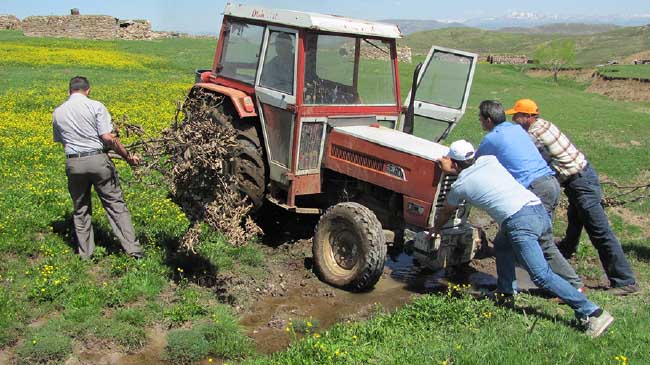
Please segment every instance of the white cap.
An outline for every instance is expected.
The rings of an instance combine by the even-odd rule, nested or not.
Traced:
[[[460,161],[464,161],[473,158],[475,153],[474,146],[473,148],[472,144],[465,140],[460,140],[453,142],[450,146],[447,156],[453,160]]]

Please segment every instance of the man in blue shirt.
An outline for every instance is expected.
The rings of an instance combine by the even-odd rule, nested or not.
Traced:
[[[440,162],[441,169],[447,173],[458,173],[458,178],[452,185],[444,205],[436,216],[433,232],[438,234],[462,201],[484,210],[499,223],[504,239],[504,246],[497,260],[497,269],[500,294],[512,297],[517,290],[509,284],[515,280],[515,261],[519,262],[528,272],[536,285],[556,295],[566,302],[575,312],[576,317],[585,325],[587,336],[598,337],[610,326],[614,319],[611,315],[586,298],[584,294],[579,291],[553,272],[544,258],[538,242],[542,235],[552,230],[550,220],[538,197],[518,183],[499,162],[495,156],[484,156],[474,159],[474,147],[468,142],[461,140],[451,144],[449,152]]]
[[[477,157],[488,155],[493,155],[522,186],[531,191],[540,199],[552,222],[554,218],[554,212],[559,200],[560,187],[552,169],[548,165],[527,133],[517,124],[506,121],[504,108],[499,102],[491,100],[483,100],[479,107],[479,118],[482,127],[487,133],[482,140],[476,153]],[[539,242],[545,257],[553,271],[579,290],[583,290],[584,286],[581,280],[574,270],[563,256],[555,244],[552,230],[543,235]],[[494,245],[497,252],[503,248],[504,234],[500,231],[494,239]]]

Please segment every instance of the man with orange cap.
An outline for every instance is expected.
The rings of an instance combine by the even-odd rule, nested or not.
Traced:
[[[554,124],[539,117],[539,110],[536,103],[529,99],[522,99],[517,101],[514,107],[505,112],[509,115],[513,115],[512,120],[521,126],[533,139],[541,154],[555,172],[569,200],[569,205],[567,209],[568,223],[565,237],[560,244],[560,248],[565,257],[569,258],[576,251],[582,229],[584,227],[598,252],[601,262],[610,281],[610,293],[623,296],[640,292],[632,269],[624,254],[620,243],[614,234],[601,203],[602,195],[601,188],[597,174],[585,157]]]

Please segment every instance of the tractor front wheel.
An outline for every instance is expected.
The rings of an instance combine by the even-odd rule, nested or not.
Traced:
[[[372,288],[379,279],[383,271],[387,250],[385,238],[381,224],[373,212],[361,204],[350,202],[344,202],[331,207],[322,215],[316,228],[312,246],[315,271],[321,280],[331,285],[353,291],[363,291]]]

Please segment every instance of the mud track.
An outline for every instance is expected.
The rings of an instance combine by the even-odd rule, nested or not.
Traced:
[[[408,303],[416,296],[427,293],[445,292],[450,284],[471,284],[476,290],[483,287],[492,288],[496,285],[496,272],[494,258],[490,256],[490,247],[482,251],[482,257],[467,265],[453,269],[432,271],[423,267],[399,247],[389,247],[388,258],[381,278],[372,290],[362,293],[353,293],[334,288],[320,281],[312,271],[311,235],[318,218],[288,214],[284,212],[276,212],[261,225],[265,231],[262,248],[264,253],[266,277],[257,279],[240,277],[222,281],[226,290],[235,301],[234,305],[248,334],[256,342],[257,352],[271,353],[282,349],[288,345],[291,338],[285,329],[290,322],[310,321],[314,325],[313,331],[319,332],[337,323],[368,319],[378,312],[392,311]],[[496,231],[496,225],[490,220],[480,216],[473,223],[486,229],[490,238]]]

